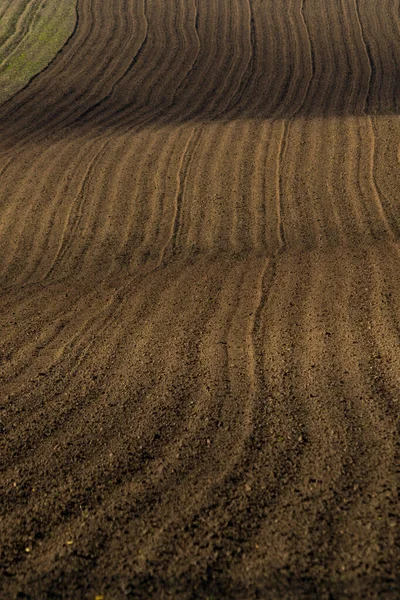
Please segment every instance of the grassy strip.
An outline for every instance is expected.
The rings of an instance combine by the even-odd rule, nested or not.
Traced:
[[[0,105],[12,96],[20,89],[36,74],[46,66],[60,49],[73,31],[76,19],[76,0],[50,0],[45,3],[35,16],[27,31],[18,44],[0,64]]]

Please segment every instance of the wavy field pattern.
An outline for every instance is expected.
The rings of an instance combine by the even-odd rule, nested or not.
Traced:
[[[76,0],[63,0],[58,2],[43,0],[0,0],[0,103],[5,102],[28,83],[27,82],[47,66],[72,34],[76,20]]]
[[[5,510],[0,528],[1,592],[11,598],[228,598],[397,598],[400,592],[398,538],[398,426],[400,387],[400,54],[400,0],[117,0],[77,0],[74,32],[47,67],[0,107],[0,382],[1,493]],[[38,12],[64,3],[17,0],[13,18],[6,3],[0,4],[0,79],[6,82],[2,67],[26,40]]]

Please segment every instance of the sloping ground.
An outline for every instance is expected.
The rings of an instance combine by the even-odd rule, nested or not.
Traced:
[[[53,0],[0,0],[0,103],[4,102],[23,87],[34,76],[47,66],[64,44],[73,31],[76,20],[76,0],[62,0],[57,2]]]
[[[397,598],[400,592],[398,531],[398,425],[400,386],[400,334],[399,1],[347,0],[197,0],[170,2],[159,0],[78,0],[76,31],[49,67],[0,109],[1,402],[2,592],[7,598],[253,598]]]

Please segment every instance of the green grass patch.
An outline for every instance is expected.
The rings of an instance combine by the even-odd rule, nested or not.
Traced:
[[[20,89],[27,84],[31,78],[45,68],[61,48],[72,32],[76,21],[76,0],[52,0],[43,4],[39,11],[33,7],[31,20],[25,18],[24,27],[17,28],[10,17],[9,24],[13,23],[13,27],[10,26],[10,36],[4,40],[3,46],[0,50],[0,105],[12,96]]]

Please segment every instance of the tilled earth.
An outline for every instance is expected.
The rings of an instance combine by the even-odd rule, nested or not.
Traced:
[[[399,0],[234,1],[78,0],[75,30],[49,66],[0,107],[0,439],[1,449],[0,596],[9,599],[143,598],[204,599],[398,598],[400,594],[399,511],[400,283],[399,60]]]

